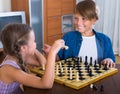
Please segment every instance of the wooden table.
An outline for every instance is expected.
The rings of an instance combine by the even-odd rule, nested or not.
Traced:
[[[93,84],[96,85],[98,89],[96,90],[91,89],[90,86],[87,86],[78,90],[73,89],[66,86],[55,83],[54,84],[52,89],[38,89],[27,87],[25,87],[25,93],[23,94],[120,94],[120,72],[118,72],[118,73],[114,75],[103,79]],[[104,92],[103,90],[101,93],[100,88],[102,84],[104,88]],[[120,65],[117,64],[116,66],[118,69],[119,71],[120,69]]]

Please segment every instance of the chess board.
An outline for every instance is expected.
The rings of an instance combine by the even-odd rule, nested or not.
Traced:
[[[68,58],[70,59],[63,60],[56,62],[55,67],[55,82],[60,83],[58,84],[62,84],[64,85],[78,90],[79,89],[91,84],[104,78],[112,75],[118,72],[118,69],[114,68],[107,68],[106,66],[102,66],[102,65],[95,63],[93,66],[92,63],[83,62],[78,58]],[[38,67],[34,68],[30,68],[31,72],[33,72],[39,75],[43,75],[44,74],[44,70],[42,70],[42,67]]]

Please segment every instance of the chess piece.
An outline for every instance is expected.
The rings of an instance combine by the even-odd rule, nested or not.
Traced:
[[[86,67],[88,65],[87,56],[85,56],[85,63],[84,63]]]
[[[105,64],[103,69],[106,70],[108,70],[108,68],[107,64]]]
[[[43,63],[42,68],[42,70],[45,70],[45,65]]]
[[[103,92],[104,90],[104,86],[102,84],[100,87],[100,91]]]
[[[90,84],[90,88],[91,88],[96,91],[98,90],[97,86],[93,84]]]
[[[90,68],[88,71],[88,74],[90,77],[93,76],[92,71]]]
[[[61,71],[63,74],[63,67],[61,67]]]
[[[92,57],[90,57],[90,66],[92,66]]]
[[[70,78],[68,79],[72,80],[73,79],[72,76],[72,67],[70,67]]]
[[[60,61],[59,64],[60,70],[62,67],[62,65]]]
[[[66,77],[68,73],[68,68],[66,66],[65,68],[65,73]]]
[[[68,46],[64,46],[65,50],[68,50],[70,48]]]
[[[76,81],[79,81],[79,72],[77,72],[76,75]]]
[[[56,65],[56,75],[59,75],[59,70],[58,72],[59,68],[59,65]]]
[[[80,57],[80,63],[82,63],[82,57]]]

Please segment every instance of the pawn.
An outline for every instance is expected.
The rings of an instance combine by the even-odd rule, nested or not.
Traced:
[[[106,70],[108,70],[107,64],[105,64],[103,69]]]
[[[77,72],[76,75],[76,81],[79,81],[79,72]]]
[[[87,56],[85,56],[85,63],[84,63],[86,67],[88,65]]]
[[[92,71],[90,68],[88,74],[90,77],[93,76]]]
[[[98,90],[97,86],[93,84],[90,84],[90,88],[91,88],[96,91]]]
[[[92,57],[90,57],[90,66],[92,66]]]
[[[104,90],[104,86],[102,84],[100,87],[100,91],[103,92]]]
[[[70,74],[69,79],[72,80],[73,79],[72,74],[72,68],[70,66]]]
[[[97,67],[97,61],[95,59],[94,67]]]
[[[79,61],[80,59],[80,63],[82,63],[82,57],[80,57]]]
[[[101,64],[99,62],[99,70],[101,68]]]
[[[45,70],[45,65],[42,65],[42,70]]]

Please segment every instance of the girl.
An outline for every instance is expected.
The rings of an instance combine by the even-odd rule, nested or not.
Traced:
[[[54,78],[54,72],[55,58],[57,53],[60,49],[65,47],[64,42],[63,40],[59,40],[55,41],[49,52],[47,62],[45,59],[36,49],[35,37],[33,29],[27,25],[23,24],[17,24],[13,23],[15,24],[10,24],[8,25],[2,30],[1,35],[1,40],[3,45],[3,49],[6,56],[1,65],[0,66],[0,94],[23,94],[23,92],[20,87],[20,84],[25,84],[23,85],[30,86],[36,88],[51,88],[53,84]],[[45,73],[42,77],[42,78],[29,74],[27,72],[26,64],[39,65],[40,61],[41,63],[43,60],[43,65],[46,61],[46,68]]]

